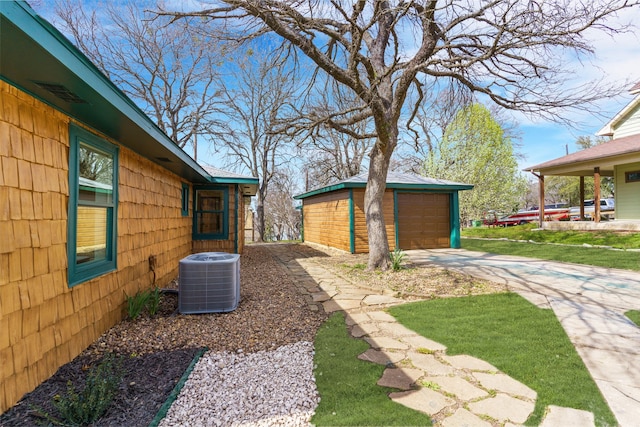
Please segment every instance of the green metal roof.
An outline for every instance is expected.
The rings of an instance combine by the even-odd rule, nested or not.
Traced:
[[[211,183],[211,175],[179,147],[129,98],[120,90],[82,53],[63,35],[48,22],[36,14],[25,1],[0,1],[0,78],[21,89],[81,122],[107,135],[125,146],[174,173],[193,183]],[[242,183],[231,179],[228,183]]]
[[[473,188],[473,185],[420,176],[413,174],[409,174],[394,172],[389,172],[387,178],[386,188],[393,189],[413,191],[452,191],[469,190]],[[302,199],[321,194],[344,189],[353,188],[365,188],[367,181],[367,172],[363,173],[328,186],[314,189],[302,194],[294,196],[294,199]]]

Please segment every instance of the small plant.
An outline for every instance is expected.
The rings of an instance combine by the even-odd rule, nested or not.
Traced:
[[[392,252],[390,252],[390,257],[393,271],[399,271],[402,267],[401,265],[404,260],[406,256],[406,255],[401,249],[397,248]]]
[[[155,316],[158,311],[162,296],[159,288],[155,287],[153,291],[150,292],[147,303],[147,307],[150,315]]]
[[[84,388],[78,393],[75,387],[69,380],[67,384],[67,393],[63,396],[55,395],[53,404],[60,414],[60,418],[56,418],[39,408],[34,408],[38,414],[52,424],[64,426],[78,426],[91,424],[97,420],[105,413],[115,397],[123,376],[121,361],[112,354],[107,354],[100,363],[89,371]]]
[[[127,299],[128,313],[129,317],[133,320],[137,319],[147,305],[149,299],[151,294],[149,291],[145,291],[136,293],[136,295],[132,297],[127,295]]]

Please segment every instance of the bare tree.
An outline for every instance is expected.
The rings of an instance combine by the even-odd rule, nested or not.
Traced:
[[[276,54],[266,55],[250,48],[243,54],[238,51],[236,62],[231,65],[234,77],[220,87],[222,101],[219,106],[221,115],[224,119],[216,129],[215,146],[218,151],[226,152],[229,168],[249,170],[252,175],[260,179],[256,203],[256,228],[258,241],[263,241],[265,237],[265,201],[268,195],[270,184],[278,169],[282,168],[293,156],[294,147],[289,136],[272,131],[291,111],[290,107],[296,97],[299,82],[296,69],[290,62],[287,57]]]
[[[423,174],[425,159],[429,157],[437,147],[443,136],[447,127],[453,120],[458,111],[472,102],[471,92],[464,86],[449,83],[448,87],[437,90],[423,91],[424,95],[421,103],[416,107],[414,120],[409,122],[406,131],[407,137],[400,140],[405,140],[405,144],[400,143],[396,153],[397,160],[392,158],[391,169],[418,174]]]
[[[265,224],[266,234],[274,240],[291,239],[295,239],[299,238],[301,229],[301,213],[294,205],[293,195],[297,193],[296,176],[294,172],[288,169],[278,171],[274,176],[268,196],[265,201]]]
[[[192,15],[206,16],[210,19],[234,20],[256,35],[272,31],[310,58],[323,72],[351,90],[361,100],[357,110],[351,109],[343,115],[332,113],[314,119],[317,124],[348,132],[344,126],[373,116],[376,142],[370,154],[368,181],[365,193],[365,211],[369,242],[369,269],[389,266],[389,250],[382,208],[387,173],[392,155],[398,144],[399,126],[404,117],[410,121],[422,99],[421,74],[435,81],[451,80],[505,108],[557,119],[564,108],[588,109],[589,103],[614,92],[611,87],[599,82],[590,82],[582,86],[568,85],[576,71],[566,68],[566,53],[582,58],[594,52],[585,32],[591,28],[610,35],[618,30],[608,25],[607,17],[639,3],[631,0],[601,0],[569,2],[565,0],[494,0],[481,2],[474,0],[409,0],[335,1],[213,0],[209,9],[189,14],[172,13],[177,18]],[[407,97],[413,89],[418,96]]]
[[[74,42],[101,70],[111,80],[140,106],[175,143],[183,147],[189,142],[194,143],[194,155],[197,156],[196,137],[211,126],[216,108],[216,96],[214,85],[218,80],[217,65],[224,55],[223,47],[205,29],[199,19],[186,19],[175,25],[167,25],[166,19],[150,20],[151,16],[143,11],[144,7],[154,7],[156,3],[146,2],[130,3],[108,2],[100,3],[100,9],[85,10],[86,1],[57,0],[56,11],[65,32],[71,34]]]
[[[307,186],[315,187],[327,185],[359,174],[366,157],[374,142],[373,138],[361,138],[353,135],[366,135],[366,127],[372,125],[371,121],[361,121],[350,125],[345,125],[349,132],[340,131],[328,126],[307,126],[309,130],[306,140],[310,142],[301,146],[306,158],[306,169],[308,173]],[[344,111],[358,107],[359,101],[353,97],[353,93],[338,85],[335,81],[331,81],[321,87],[315,100],[311,101],[310,110],[323,112],[334,111]],[[295,123],[299,127],[301,120],[304,124],[304,111],[303,116]],[[320,114],[308,114],[307,117],[316,117]]]

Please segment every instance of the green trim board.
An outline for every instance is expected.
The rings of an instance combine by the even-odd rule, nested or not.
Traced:
[[[118,196],[118,147],[91,133],[74,125],[70,125],[69,130],[70,139],[69,158],[69,193],[67,242],[68,276],[68,286],[72,287],[109,272],[117,269],[117,218]],[[104,251],[94,249],[89,256],[80,256],[78,244],[79,210],[80,206],[87,210],[105,210]],[[84,182],[92,181],[82,176],[83,172],[86,176],[88,171],[95,174],[100,178],[94,178],[99,191],[85,191],[92,186],[80,185],[81,178]],[[83,147],[101,157],[88,162],[83,158],[80,152]],[[109,158],[113,159],[110,168],[107,164],[107,173],[100,166],[100,162]],[[99,183],[98,179],[109,182],[109,184]],[[89,194],[81,198],[81,192]],[[106,191],[109,186],[111,191]]]
[[[459,196],[458,192],[453,192],[450,196],[450,247],[458,250],[461,246],[460,237],[460,227],[459,204]]]
[[[235,230],[234,249],[234,253],[238,254],[239,240],[239,189],[239,185],[236,184],[234,188],[235,190]],[[227,205],[227,209],[228,211],[228,207]]]

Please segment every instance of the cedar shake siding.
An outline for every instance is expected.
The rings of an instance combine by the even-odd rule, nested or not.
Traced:
[[[117,270],[72,287],[68,287],[67,266],[67,205],[69,201],[69,118],[26,94],[0,81],[0,91],[3,107],[0,123],[1,198],[6,201],[0,211],[0,300],[3,306],[0,321],[0,358],[3,362],[0,377],[3,398],[0,402],[2,412],[12,406],[24,394],[54,373],[61,365],[70,361],[104,332],[124,317],[126,296],[153,287],[153,274],[149,269],[149,255],[157,256],[156,285],[163,286],[176,277],[179,260],[191,253],[191,218],[180,216],[182,179],[129,150],[119,147],[119,200],[117,226]]]
[[[472,188],[474,186],[414,175],[391,172],[388,177],[387,186],[383,199],[383,212],[389,248],[406,250],[413,249],[460,247],[458,200],[458,191]],[[366,174],[362,174],[328,186],[309,191],[293,198],[302,200],[303,241],[332,247],[352,253],[369,253],[368,238],[364,201]]]

